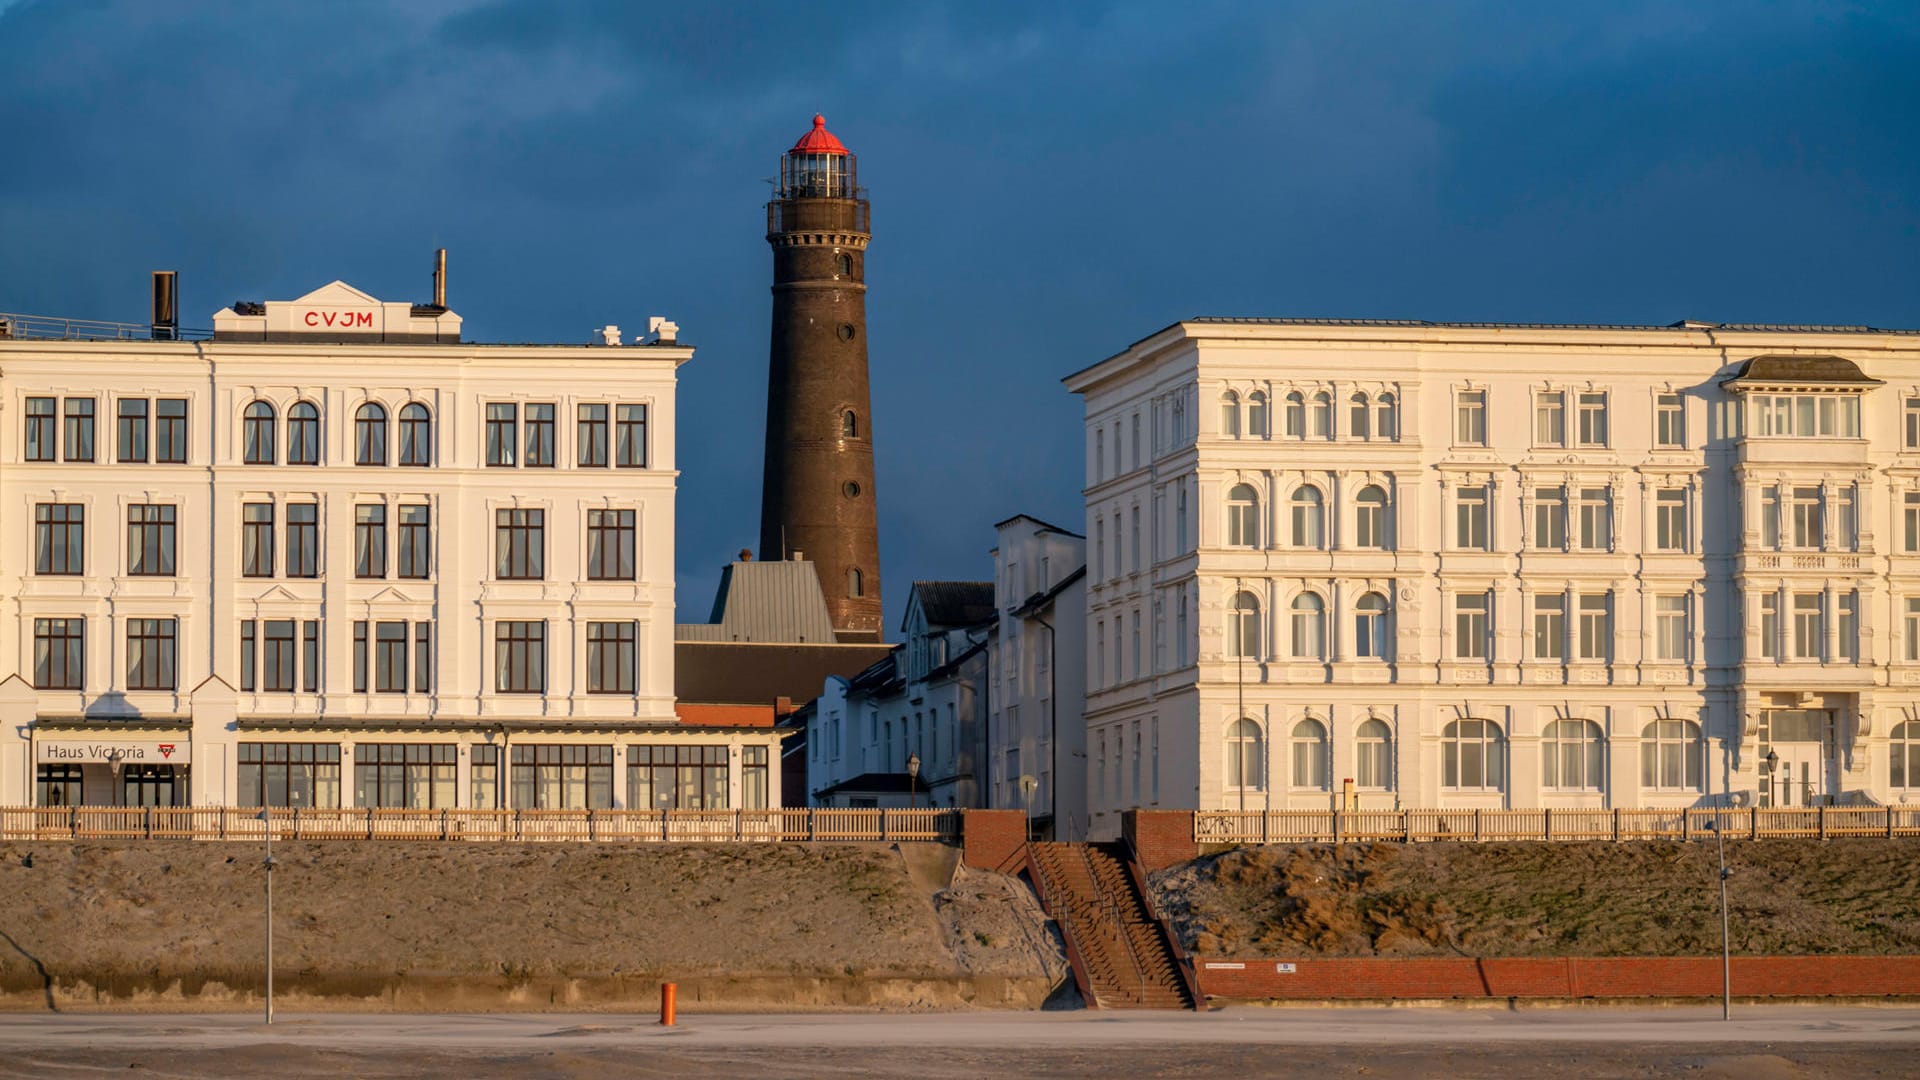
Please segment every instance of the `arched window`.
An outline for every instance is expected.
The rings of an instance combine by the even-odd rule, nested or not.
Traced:
[[[1388,659],[1388,604],[1386,598],[1380,593],[1369,592],[1360,597],[1355,606],[1355,655],[1360,658],[1377,659]]]
[[[430,466],[432,462],[431,418],[429,409],[421,403],[410,403],[402,408],[399,414],[399,465],[404,466]]]
[[[276,414],[272,405],[263,401],[255,401],[248,405],[244,412],[243,433],[243,461],[247,464],[275,464],[275,426]]]
[[[370,402],[362,405],[357,411],[355,418],[355,465],[385,465],[387,455],[387,413],[383,406]]]
[[[1494,721],[1479,719],[1460,719],[1445,724],[1442,739],[1441,782],[1443,788],[1461,790],[1500,790],[1504,779],[1504,743],[1501,730]]]
[[[1292,657],[1306,659],[1318,659],[1324,657],[1324,601],[1315,593],[1303,592],[1294,599],[1291,606]]]
[[[1296,722],[1291,734],[1291,787],[1326,790],[1328,779],[1328,750],[1326,730],[1317,720],[1306,718]]]
[[[1294,438],[1305,437],[1305,407],[1304,398],[1300,392],[1294,390],[1285,397],[1285,435]]]
[[[1252,486],[1245,484],[1236,484],[1229,490],[1227,503],[1228,519],[1228,545],[1240,547],[1258,547],[1258,494]]]
[[[1350,435],[1361,440],[1369,437],[1369,401],[1364,393],[1354,393],[1350,399]]]
[[[1262,741],[1259,725],[1251,719],[1241,718],[1229,725],[1226,742],[1227,760],[1226,788],[1230,790],[1263,790]]]
[[[1602,732],[1598,724],[1585,719],[1560,719],[1547,724],[1542,739],[1543,767],[1543,786],[1551,789],[1570,790],[1602,790],[1604,777],[1604,753]]]
[[[1318,489],[1310,485],[1303,485],[1294,491],[1290,502],[1291,518],[1291,542],[1295,547],[1320,548],[1323,544],[1323,516],[1322,497]]]
[[[1691,791],[1702,791],[1703,771],[1703,744],[1700,725],[1689,719],[1665,718],[1650,722],[1643,728],[1641,748],[1641,782],[1644,789]],[[1896,776],[1900,767],[1896,759]]]
[[[318,465],[320,453],[319,410],[309,402],[298,402],[290,408],[288,414],[288,440],[287,463],[294,465]]]
[[[859,421],[856,413],[851,410],[843,411],[841,422],[842,438],[859,438]]]
[[[1332,402],[1330,394],[1323,391],[1315,394],[1313,400],[1310,421],[1309,436],[1316,438],[1330,438],[1332,434]]]
[[[1361,724],[1356,732],[1355,777],[1356,786],[1367,789],[1387,789],[1392,787],[1392,738],[1389,726],[1379,718],[1370,718]]]
[[[863,573],[858,567],[849,567],[848,572],[848,596],[852,598],[858,598],[863,596]]]
[[[1397,412],[1395,396],[1391,393],[1380,393],[1375,400],[1375,437],[1382,440],[1397,440]]]
[[[1920,722],[1909,720],[1893,727],[1889,735],[1889,752],[1890,786],[1896,788],[1920,788]]]
[[[1386,493],[1380,486],[1370,485],[1361,489],[1355,497],[1356,511],[1354,545],[1361,548],[1383,549],[1388,546],[1387,537]]]
[[[1244,657],[1259,659],[1261,654],[1260,606],[1257,598],[1250,592],[1242,591],[1234,595],[1229,607],[1227,630],[1227,656],[1232,657]]]
[[[1254,437],[1265,437],[1270,434],[1268,427],[1268,398],[1265,392],[1255,390],[1248,395],[1247,435]]]
[[[1221,436],[1226,437],[1238,437],[1241,433],[1240,399],[1236,392],[1228,390],[1221,396]]]

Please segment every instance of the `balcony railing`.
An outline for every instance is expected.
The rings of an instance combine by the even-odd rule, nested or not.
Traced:
[[[1449,841],[1710,840],[1721,826],[1729,839],[1880,837],[1920,836],[1920,808],[1819,806],[1806,808],[1568,809],[1421,809],[1365,811],[1201,811],[1194,816],[1194,839],[1201,844],[1238,844],[1382,841],[1417,842]]]
[[[272,808],[269,815],[274,839],[296,840],[511,841],[637,843],[794,842],[825,841],[958,841],[962,816],[958,810],[933,808],[868,809],[860,808],[740,810],[471,810]],[[0,807],[0,840],[188,839],[193,840],[262,840],[269,825],[259,808],[211,807]]]

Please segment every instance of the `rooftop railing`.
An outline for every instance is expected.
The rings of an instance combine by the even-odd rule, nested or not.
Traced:
[[[0,340],[133,341],[174,340],[209,340],[212,336],[212,330],[184,329],[146,324],[124,323],[0,312]]]

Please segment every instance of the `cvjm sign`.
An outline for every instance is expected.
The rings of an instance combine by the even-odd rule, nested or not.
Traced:
[[[368,310],[348,310],[336,311],[316,309],[309,309],[296,316],[306,328],[319,329],[376,330],[375,312]]]
[[[35,764],[186,764],[191,762],[191,743],[184,740],[174,742],[83,741],[41,741],[35,744]]]

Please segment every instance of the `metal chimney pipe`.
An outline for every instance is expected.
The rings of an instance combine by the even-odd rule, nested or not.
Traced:
[[[176,340],[178,328],[177,271],[153,271],[152,276],[152,311],[150,327],[151,340]]]
[[[433,274],[433,305],[444,309],[447,303],[446,294],[447,249],[441,248],[436,251],[435,266]]]

